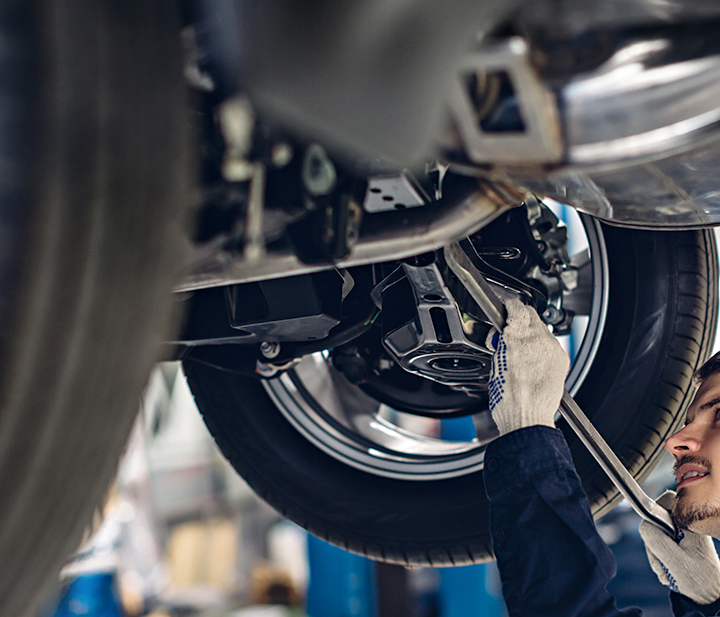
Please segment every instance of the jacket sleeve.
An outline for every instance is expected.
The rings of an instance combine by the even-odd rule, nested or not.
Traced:
[[[491,532],[502,583],[504,597],[511,617],[531,616],[536,617],[620,617],[641,616],[639,608],[618,609],[606,586],[615,575],[616,567],[612,553],[597,533],[588,502],[563,435],[559,430],[542,426],[533,426],[504,435],[490,444],[486,450],[484,478],[490,505]],[[699,607],[682,596],[673,593],[672,606],[677,617],[701,617],[715,614],[720,606]]]
[[[670,596],[673,612],[676,617],[684,617],[689,616],[694,617],[715,616],[720,615],[720,599],[709,605],[700,605],[683,595],[671,592]]]

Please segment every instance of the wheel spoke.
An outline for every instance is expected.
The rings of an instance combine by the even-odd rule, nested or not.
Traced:
[[[586,249],[572,256],[571,262],[577,269],[578,276],[576,288],[563,294],[563,309],[570,310],[577,315],[590,315],[593,302],[593,280],[592,263],[589,251]]]

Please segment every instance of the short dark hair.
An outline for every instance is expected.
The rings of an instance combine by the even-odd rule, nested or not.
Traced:
[[[720,373],[720,351],[706,361],[693,375],[693,380],[699,385],[707,378],[717,373]]]

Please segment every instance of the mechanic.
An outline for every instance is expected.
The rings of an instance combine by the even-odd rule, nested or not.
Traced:
[[[616,571],[613,555],[597,533],[590,509],[562,432],[554,427],[554,418],[561,399],[570,360],[534,310],[515,300],[507,303],[507,325],[501,334],[494,333],[493,371],[490,384],[490,410],[501,435],[486,448],[484,478],[491,511],[491,532],[509,616],[555,617],[584,616],[602,617],[641,615],[639,608],[618,609],[606,587]],[[670,490],[657,501],[672,513],[680,532],[677,542],[649,523],[641,522],[640,530],[651,565],[661,582],[671,588],[671,603],[675,616],[699,617],[720,614],[720,563],[710,536],[720,537],[720,473],[712,469],[720,469],[720,354],[715,355],[696,373],[701,384],[687,415],[686,425],[666,441],[665,448],[676,458],[677,495]]]

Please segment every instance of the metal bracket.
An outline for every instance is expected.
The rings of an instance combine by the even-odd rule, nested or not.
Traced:
[[[465,57],[456,77],[450,95],[450,106],[469,157],[474,163],[540,163],[559,162],[564,156],[564,146],[561,136],[559,114],[554,94],[545,87],[530,62],[528,44],[521,37],[512,37],[506,40],[485,47]],[[464,82],[467,76],[479,73],[502,73],[508,76],[512,84],[524,125],[524,132],[490,132],[482,129],[473,103]]]
[[[383,336],[383,344],[392,357],[407,371],[457,389],[461,389],[471,394],[487,387],[486,378],[490,361],[490,351],[469,337],[455,301],[436,263],[423,266],[412,266],[406,263],[402,266],[408,281],[413,289],[417,310],[417,324],[414,320]]]

